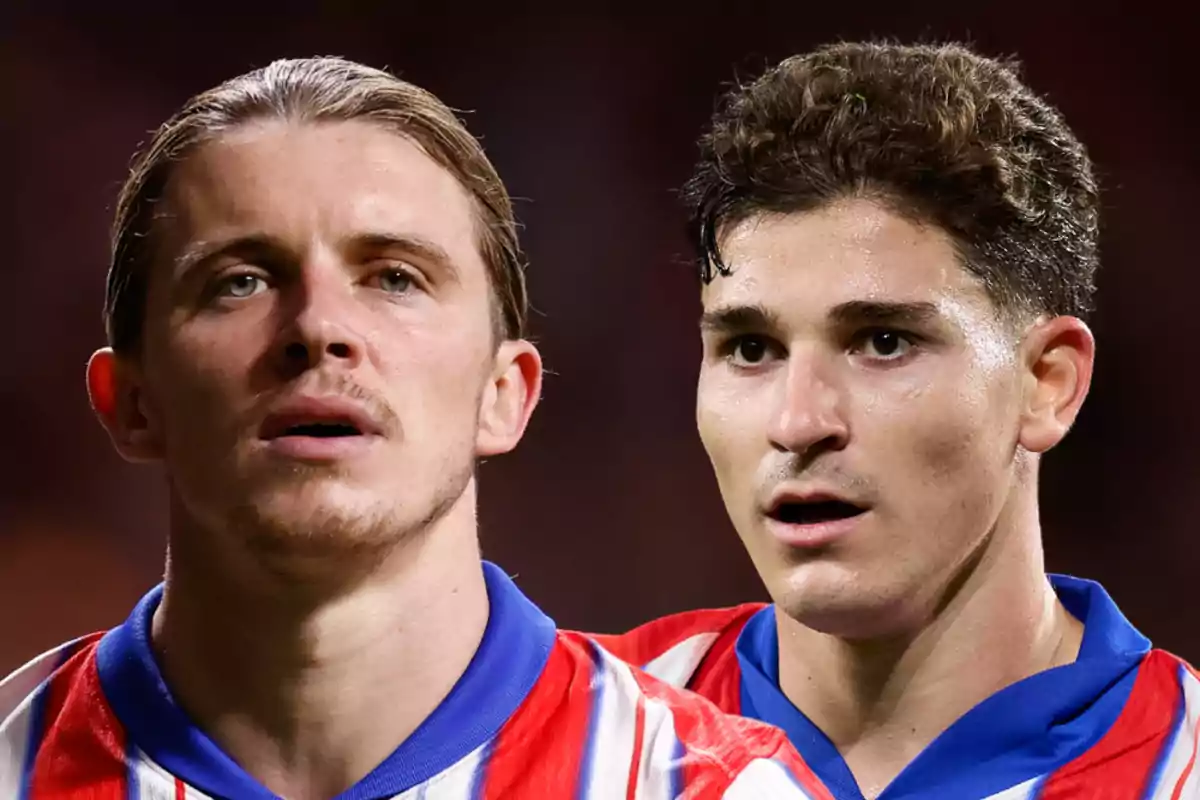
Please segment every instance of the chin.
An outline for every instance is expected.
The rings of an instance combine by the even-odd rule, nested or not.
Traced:
[[[298,548],[311,547],[327,547],[333,550],[342,545],[349,546],[387,538],[390,532],[403,530],[403,520],[397,518],[393,508],[376,503],[347,502],[342,498],[325,500],[308,496],[288,502],[287,498],[273,497],[241,506],[231,521],[248,536],[255,539],[274,540],[284,547],[291,543]]]
[[[846,639],[869,639],[896,635],[905,630],[912,593],[900,586],[877,584],[859,572],[834,564],[807,564],[779,577],[769,589],[772,597],[779,610],[806,627],[831,636]]]

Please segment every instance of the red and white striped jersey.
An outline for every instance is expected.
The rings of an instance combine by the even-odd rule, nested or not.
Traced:
[[[672,798],[815,798],[830,799],[778,729],[723,713],[699,697],[664,684],[614,658],[586,636],[559,631],[495,566],[484,564],[492,610],[483,640],[466,672],[437,710],[374,771],[339,796],[339,800],[489,800],[493,798],[588,798],[622,800]],[[4,800],[134,800],[258,799],[275,797],[194,726],[173,699],[155,663],[149,640],[150,621],[161,596],[161,587],[147,594],[123,626],[70,643],[30,663],[0,684],[0,797]]]
[[[1176,800],[1200,798],[1200,767],[1196,764],[1200,702],[1200,681],[1195,670],[1177,657],[1155,648],[1128,622],[1098,583],[1062,576],[1050,576],[1061,602],[1086,628],[1076,662],[1040,673],[1001,690],[971,709],[924,749],[879,796],[878,800],[933,798],[956,800]],[[622,636],[594,636],[607,650],[667,682],[701,693],[725,711],[764,720],[786,731],[807,765],[838,800],[863,800],[861,791],[834,745],[779,689],[778,639],[773,606],[750,604],[731,608],[688,612],[653,621]]]

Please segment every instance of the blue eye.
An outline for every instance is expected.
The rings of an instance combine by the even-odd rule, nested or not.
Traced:
[[[388,269],[378,273],[377,281],[380,289],[386,292],[394,294],[402,294],[410,290],[413,285],[413,277],[403,270],[397,269]]]
[[[236,273],[223,279],[219,288],[218,295],[240,299],[253,296],[266,288],[266,283],[260,276],[248,273]]]

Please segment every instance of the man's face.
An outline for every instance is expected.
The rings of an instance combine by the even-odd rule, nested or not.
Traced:
[[[274,121],[239,128],[200,148],[176,168],[166,193],[156,271],[150,280],[137,404],[166,464],[178,503],[199,523],[209,528],[240,524],[275,546],[365,544],[437,517],[455,502],[472,480],[482,403],[490,392],[499,358],[493,331],[488,277],[477,248],[475,215],[468,194],[453,177],[404,137],[365,123],[296,124]]]
[[[918,226],[868,200],[846,200],[812,212],[751,218],[729,229],[721,251],[733,274],[717,278],[703,290],[703,359],[698,388],[698,425],[729,513],[772,597],[787,614],[812,628],[843,636],[875,636],[897,631],[927,616],[997,522],[1015,482],[1022,387],[1016,333],[1000,316],[977,280],[962,268],[948,237],[934,226]]]

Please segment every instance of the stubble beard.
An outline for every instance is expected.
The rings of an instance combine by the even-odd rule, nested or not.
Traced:
[[[279,500],[264,503],[244,502],[229,507],[215,526],[222,532],[198,533],[226,539],[226,545],[216,548],[241,550],[243,558],[234,557],[279,587],[304,588],[322,597],[363,581],[398,551],[419,549],[423,541],[461,500],[475,473],[474,459],[468,459],[448,471],[430,495],[405,507],[385,496],[370,503],[318,504],[302,519],[280,507]],[[297,486],[317,480],[338,480],[336,468],[307,465],[291,465],[288,476],[280,475],[281,481]],[[189,545],[187,550],[214,549],[199,542]],[[181,507],[172,513],[187,513]]]

